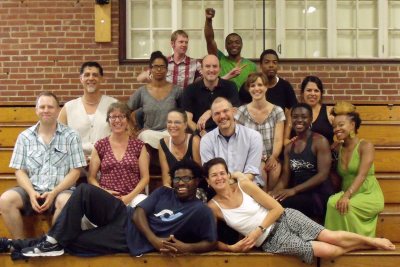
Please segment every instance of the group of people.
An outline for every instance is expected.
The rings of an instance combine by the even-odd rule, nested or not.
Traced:
[[[19,135],[10,164],[15,170],[18,186],[3,193],[0,198],[0,213],[13,239],[0,238],[0,251],[20,250],[24,256],[54,256],[63,254],[64,250],[76,254],[101,254],[126,252],[137,255],[156,250],[166,254],[205,252],[216,249],[235,252],[246,252],[257,246],[264,251],[298,256],[310,264],[314,257],[335,257],[354,249],[371,248],[393,250],[394,246],[388,239],[374,237],[378,213],[383,209],[383,194],[374,175],[373,157],[374,149],[371,143],[356,136],[362,121],[352,105],[343,101],[330,108],[322,103],[323,83],[317,76],[307,76],[302,83],[299,104],[291,84],[277,75],[279,58],[275,50],[267,49],[261,53],[258,73],[254,63],[241,57],[242,38],[233,32],[225,40],[226,56],[217,48],[212,27],[214,9],[206,9],[205,32],[208,54],[200,62],[187,56],[188,35],[180,29],[171,35],[172,56],[166,57],[159,51],[152,53],[148,70],[140,74],[137,79],[146,84],[135,91],[126,104],[101,93],[103,69],[97,62],[85,62],[79,71],[84,95],[66,103],[61,110],[56,95],[46,91],[37,96],[36,109],[39,122]],[[22,215],[47,212],[53,214],[53,224],[48,234],[38,239],[24,239]],[[149,163],[155,160],[149,150],[157,150],[163,185],[149,195],[145,194],[150,180]],[[336,172],[341,177],[339,190],[335,190],[332,178]],[[87,177],[87,182],[73,188],[80,177]],[[216,220],[224,222],[217,226]]]

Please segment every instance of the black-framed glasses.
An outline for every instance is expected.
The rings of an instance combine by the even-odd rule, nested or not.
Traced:
[[[162,70],[166,69],[166,65],[152,65],[151,68],[153,69]]]
[[[124,115],[119,115],[115,116],[109,116],[109,120],[112,121],[116,121],[117,119],[122,120],[126,119],[126,116]]]
[[[188,176],[185,176],[181,177],[175,177],[172,179],[173,183],[179,183],[180,181],[184,181],[182,182],[187,183],[194,179],[195,177]]]

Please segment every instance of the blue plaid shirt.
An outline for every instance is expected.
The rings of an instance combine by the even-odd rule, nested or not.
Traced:
[[[57,123],[57,127],[52,140],[47,146],[38,135],[39,122],[37,124],[22,132],[18,137],[9,166],[12,168],[26,171],[35,190],[41,193],[52,190],[61,182],[71,169],[83,167],[87,165],[84,155],[80,138],[76,132],[63,124]]]

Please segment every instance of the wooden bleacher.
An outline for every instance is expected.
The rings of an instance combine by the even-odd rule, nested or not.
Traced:
[[[380,214],[376,235],[388,238],[396,243],[400,243],[400,165],[396,162],[400,155],[400,104],[390,105],[359,104],[356,108],[363,120],[359,133],[360,137],[369,140],[374,143],[376,149],[375,162],[376,175],[383,191],[385,198],[385,210]],[[212,252],[198,255],[188,255],[172,258],[153,253],[137,258],[122,254],[91,258],[80,258],[66,255],[60,258],[32,259],[25,261],[12,262],[8,254],[0,254],[0,266],[61,266],[68,262],[68,266],[116,266],[123,265],[146,266],[252,266],[309,266],[294,257],[274,255],[255,252],[245,254],[233,253]],[[0,193],[16,184],[14,171],[8,167],[14,144],[18,133],[35,123],[37,119],[33,107],[0,107]],[[398,244],[396,252],[372,251],[362,251],[349,253],[335,260],[316,260],[311,266],[395,266],[395,262],[400,262],[400,244]],[[26,219],[26,227],[25,232],[30,236],[36,236],[46,232],[49,226],[48,218],[40,216]],[[8,235],[0,218],[0,237]],[[160,181],[153,181],[153,185]]]

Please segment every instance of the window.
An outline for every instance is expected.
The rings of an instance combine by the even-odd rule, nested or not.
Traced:
[[[213,0],[120,0],[121,25],[126,26],[121,29],[120,59],[126,59],[147,60],[152,51],[159,50],[167,55],[171,54],[170,37],[171,32],[177,29],[184,29],[189,35],[189,46],[188,55],[199,58],[207,54],[203,30],[205,18],[204,11],[207,6],[216,9],[216,15],[213,21],[216,42],[220,50],[224,50],[224,37],[231,32],[236,32],[242,36],[243,44],[242,56],[249,58],[257,58],[263,49],[270,48],[276,49],[283,58],[396,58],[400,56],[400,1],[392,0]]]

